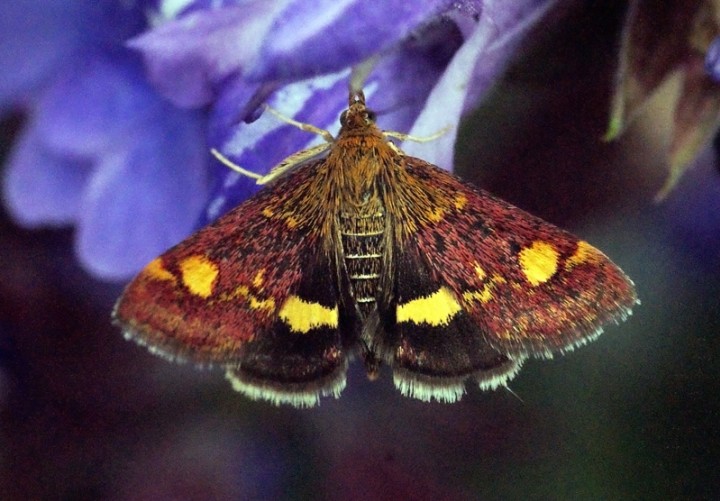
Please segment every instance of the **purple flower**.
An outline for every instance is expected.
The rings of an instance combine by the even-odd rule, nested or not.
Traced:
[[[263,102],[296,119],[337,132],[337,117],[346,104],[349,68],[374,55],[378,61],[365,84],[365,92],[382,128],[427,135],[449,125],[451,131],[433,143],[404,145],[405,150],[447,168],[452,168],[452,150],[461,114],[476,105],[530,29],[551,7],[553,0],[483,1],[432,0],[424,2],[347,0],[213,1],[185,2],[179,11],[170,8],[177,3],[163,2],[150,15],[155,27],[140,34],[140,27],[113,38],[99,57],[97,44],[83,66],[73,58],[69,75],[46,77],[40,97],[33,102],[32,119],[13,156],[5,184],[6,197],[17,219],[29,225],[78,223],[78,253],[88,268],[103,276],[125,276],[189,232],[201,206],[206,206],[205,220],[214,219],[256,191],[253,182],[214,162],[208,173],[205,167],[207,148],[212,145],[249,170],[263,174],[283,158],[321,140],[265,114],[258,118]],[[152,86],[179,108],[171,108],[147,88],[131,54],[119,48],[124,36],[136,34],[126,45],[141,55]],[[208,119],[204,130],[201,114],[179,109],[201,109]],[[73,173],[55,179],[48,170]],[[84,118],[77,122],[67,108]]]
[[[720,82],[720,37],[715,37],[708,47],[705,59],[705,72],[716,82]]]
[[[0,64],[4,69],[0,82],[0,110],[23,110],[27,120],[9,159],[3,182],[3,200],[16,222],[27,227],[76,225],[76,252],[84,266],[101,278],[124,278],[185,235],[195,227],[207,197],[207,149],[204,142],[204,118],[197,112],[177,109],[156,92],[146,80],[142,63],[136,53],[124,47],[125,40],[147,28],[144,5],[113,1],[26,0],[21,2],[4,2],[0,8]]]
[[[133,40],[130,44],[143,53],[152,82],[171,100],[180,105],[211,106],[208,142],[247,169],[263,174],[289,154],[317,143],[319,139],[266,115],[255,121],[258,106],[264,102],[297,120],[337,131],[337,116],[346,104],[349,68],[376,54],[380,59],[366,82],[366,94],[383,128],[428,135],[450,125],[452,130],[435,143],[406,145],[406,150],[450,169],[456,128],[462,112],[473,107],[498,75],[530,27],[544,15],[553,2],[542,0],[513,2],[487,1],[450,2],[437,0],[411,3],[399,0],[378,3],[355,0],[295,1],[279,2],[224,2],[220,8],[199,8],[196,2],[177,18]],[[217,164],[214,171],[214,196],[208,206],[207,219],[213,220],[255,191],[253,182]]]

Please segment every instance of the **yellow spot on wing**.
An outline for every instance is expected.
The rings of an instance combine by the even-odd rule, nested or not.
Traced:
[[[337,328],[338,324],[338,309],[337,305],[333,308],[329,308],[317,303],[305,301],[297,296],[292,295],[287,298],[279,313],[279,317],[290,327],[291,331],[299,333],[307,333],[314,328],[323,327]]]
[[[434,222],[438,222],[442,220],[443,219],[445,215],[445,211],[442,207],[437,207],[427,212],[427,217],[430,221]]]
[[[475,270],[476,275],[480,280],[484,280],[485,276],[486,278],[486,273],[484,269],[477,263],[475,263],[474,272]]]
[[[506,280],[501,276],[494,273],[489,282],[485,284],[481,290],[474,290],[463,292],[463,298],[467,303],[475,300],[485,304],[493,298],[492,292],[496,284],[502,283],[506,283]]]
[[[179,265],[181,271],[182,281],[192,294],[205,298],[209,297],[213,293],[213,289],[218,273],[218,267],[204,256],[197,255],[191,256],[181,261]]]
[[[175,276],[170,272],[164,268],[161,258],[158,257],[149,263],[144,269],[142,273],[150,278],[155,280],[166,281],[170,281],[175,282]]]
[[[492,297],[491,289],[490,284],[486,284],[482,290],[469,291],[463,292],[463,299],[468,302],[476,300],[482,303],[487,303]]]
[[[434,326],[447,325],[450,321],[462,308],[450,290],[446,287],[442,287],[431,295],[418,298],[397,306],[396,319],[398,323],[405,322],[411,322],[417,324],[425,323]]]
[[[528,281],[534,286],[540,285],[548,280],[555,274],[557,270],[559,254],[557,250],[549,243],[537,240],[533,242],[530,246],[522,249],[519,254],[519,260],[522,271]]]
[[[565,268],[569,269],[577,265],[587,262],[591,262],[599,257],[599,251],[593,247],[588,243],[584,241],[579,241],[576,249],[572,256],[565,261]]]
[[[298,222],[296,218],[292,215],[288,215],[287,217],[286,215],[286,221],[285,221],[288,228],[293,229],[297,227],[298,226]]]
[[[249,300],[250,308],[254,310],[262,309],[267,310],[271,312],[275,310],[275,300],[271,297],[263,300],[253,295],[249,295]]]
[[[450,200],[444,201],[446,205],[434,207],[426,211],[425,215],[428,220],[434,223],[439,222],[445,218],[448,211],[453,205],[456,210],[462,210],[467,203],[467,198],[464,194],[460,193],[450,203]]]
[[[227,301],[231,300],[237,297],[245,298],[251,310],[266,310],[271,313],[275,310],[275,300],[271,297],[263,299],[256,295],[251,293],[249,287],[244,285],[240,285],[235,289],[234,294],[222,298],[222,300]]]
[[[255,287],[259,289],[262,287],[264,280],[264,274],[266,270],[264,268],[258,271],[253,279],[252,283]]]

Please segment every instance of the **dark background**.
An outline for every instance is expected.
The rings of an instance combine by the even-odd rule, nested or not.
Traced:
[[[673,88],[671,83],[617,143],[603,143],[623,8],[604,6],[579,8],[520,59],[465,126],[459,142],[457,169],[462,175],[515,204],[584,237],[609,255],[635,280],[642,303],[625,325],[610,327],[596,342],[549,362],[530,360],[508,390],[483,393],[472,387],[461,402],[450,405],[405,400],[393,387],[388,369],[376,383],[367,382],[359,363],[350,368],[347,388],[339,400],[324,400],[318,409],[300,410],[253,402],[232,391],[220,374],[167,363],[124,341],[108,317],[121,286],[95,282],[74,263],[71,231],[24,231],[2,217],[0,233],[0,499],[440,499],[708,499],[720,495],[717,483],[720,375],[718,369],[720,314],[720,177],[709,149],[663,204],[651,201],[664,180]],[[1,152],[5,155],[22,119],[15,117],[2,122]]]

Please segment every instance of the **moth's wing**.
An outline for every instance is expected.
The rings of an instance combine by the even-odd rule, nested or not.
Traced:
[[[301,406],[315,405],[320,395],[329,394],[337,396],[344,387],[348,347],[343,338],[344,320],[339,312],[337,283],[332,260],[323,250],[322,236],[315,219],[322,212],[315,182],[322,160],[299,168],[154,260],[129,284],[115,307],[114,318],[123,328],[125,335],[164,357],[224,366],[234,387],[252,397]]]
[[[492,389],[503,384],[515,375],[520,368],[524,357],[510,356],[492,346],[479,329],[476,321],[464,307],[442,276],[442,269],[420,252],[417,246],[411,243],[396,247],[394,255],[396,269],[393,294],[389,310],[383,314],[385,324],[377,344],[384,360],[393,367],[394,383],[402,394],[426,401],[435,400],[449,402],[459,400],[465,392],[465,380],[474,376],[482,389]]]
[[[406,157],[405,179],[393,196],[406,212],[394,251],[396,257],[394,303],[394,322],[387,328],[385,357],[394,365],[396,384],[404,393],[423,399],[454,400],[463,394],[463,380],[472,374],[485,389],[502,385],[517,372],[521,362],[528,356],[547,357],[570,350],[597,337],[606,323],[624,321],[637,301],[634,286],[628,277],[600,251],[569,233],[462,182],[450,174],[419,159]]]

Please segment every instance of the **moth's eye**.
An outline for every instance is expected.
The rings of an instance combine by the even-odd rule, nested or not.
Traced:
[[[345,126],[346,122],[347,114],[348,110],[345,110],[341,113],[340,118],[340,122],[341,126]]]
[[[366,113],[367,119],[368,121],[373,123],[375,122],[377,117],[375,112],[371,110],[367,110]]]

